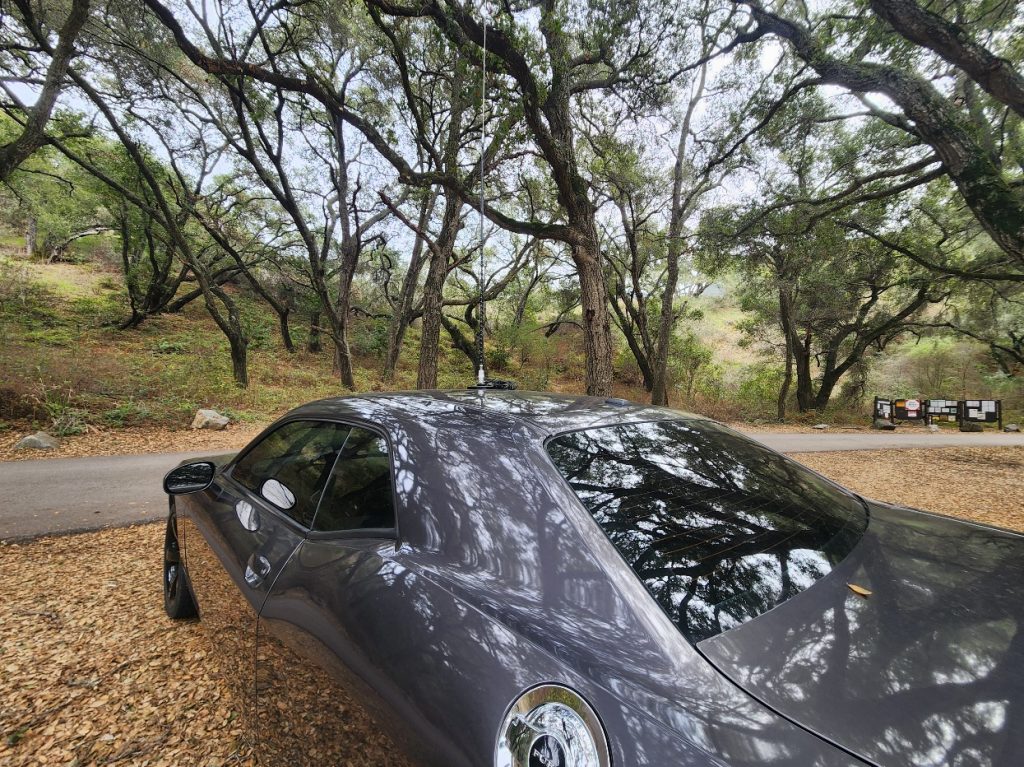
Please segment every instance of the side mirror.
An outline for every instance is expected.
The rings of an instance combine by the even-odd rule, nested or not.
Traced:
[[[202,491],[208,488],[214,479],[216,468],[213,463],[206,461],[202,461],[185,464],[175,468],[166,474],[163,481],[163,487],[165,492],[171,495],[189,494]]]

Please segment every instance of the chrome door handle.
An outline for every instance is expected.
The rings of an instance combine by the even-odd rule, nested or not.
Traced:
[[[249,558],[244,575],[245,581],[250,587],[255,588],[259,586],[270,572],[271,568],[270,562],[265,556],[254,554]]]

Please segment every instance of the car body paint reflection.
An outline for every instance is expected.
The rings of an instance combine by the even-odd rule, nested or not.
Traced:
[[[366,426],[387,434],[394,479],[398,533],[383,539],[379,530],[325,536],[295,531],[259,499],[231,492],[229,475],[207,491],[179,499],[186,521],[185,552],[202,616],[219,648],[234,659],[224,674],[251,703],[263,763],[273,765],[359,764],[479,767],[493,763],[496,736],[510,704],[535,685],[553,683],[573,689],[594,708],[606,730],[614,766],[852,767],[866,763],[809,731],[814,718],[885,764],[949,762],[967,767],[986,754],[1002,767],[1024,752],[1016,734],[988,746],[978,743],[993,732],[1023,733],[1019,703],[1021,689],[1020,586],[992,570],[1022,572],[1021,545],[987,531],[959,539],[930,517],[916,526],[900,518],[903,534],[871,527],[849,555],[828,563],[836,569],[774,610],[693,646],[650,594],[545,454],[544,442],[567,429],[686,417],[668,410],[624,407],[585,397],[432,392],[333,399],[304,406],[287,417]],[[925,717],[909,730],[891,703],[889,720],[864,708],[883,698],[920,706]],[[234,509],[241,496],[260,514],[258,531],[245,531]],[[269,572],[250,587],[242,575],[254,556],[270,562]],[[923,631],[930,610],[947,621],[946,633]],[[876,591],[868,601],[848,591],[847,580]],[[965,571],[942,573],[940,564],[960,561]],[[915,639],[900,626],[903,620],[917,621]],[[939,654],[935,664],[910,663],[925,654]],[[762,699],[802,722],[803,728],[763,703]],[[986,696],[957,699],[988,684]],[[795,552],[790,566],[814,566]],[[882,525],[885,510],[871,512]]]
[[[710,660],[748,689],[811,727],[828,730],[841,743],[885,764],[974,766],[1011,763],[1024,751],[1024,714],[1018,692],[1024,685],[1024,608],[1016,583],[1024,569],[1024,555],[1019,536],[875,504],[866,538],[835,575],[792,601],[784,613],[764,615],[753,632],[741,627],[699,645]],[[873,591],[869,599],[856,596],[844,585],[852,581]]]

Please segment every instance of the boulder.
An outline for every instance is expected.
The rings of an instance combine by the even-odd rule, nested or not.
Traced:
[[[24,449],[53,450],[59,448],[60,440],[43,431],[39,431],[31,435],[24,437],[15,444],[14,449],[19,450]]]
[[[959,431],[962,432],[983,432],[983,427],[981,423],[971,422],[964,422],[960,424]]]
[[[940,427],[935,424],[928,424],[927,427],[928,431],[932,433],[937,433],[941,431]]]
[[[826,430],[829,428],[828,424],[820,423],[811,427],[817,430]]]
[[[876,417],[873,422],[872,427],[878,430],[893,431],[896,429],[896,425],[890,421]]]
[[[197,412],[191,426],[192,429],[199,429],[222,430],[230,423],[230,419],[214,410],[210,409],[200,409]]]
[[[1016,433],[1020,432],[1020,426],[1015,423],[1005,425],[1003,431],[1010,433]]]

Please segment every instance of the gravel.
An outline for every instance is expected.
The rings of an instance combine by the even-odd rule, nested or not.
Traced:
[[[220,670],[197,622],[172,622],[163,613],[160,590],[160,558],[164,526],[157,524],[0,546],[0,733],[0,764],[11,767],[34,765],[162,765],[251,765],[253,760],[244,743],[239,708],[218,676]],[[798,454],[797,459],[867,496],[1024,531],[1024,447],[1003,447]]]

